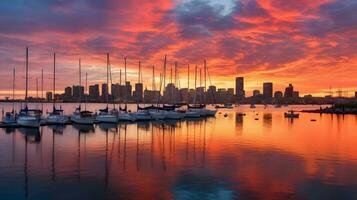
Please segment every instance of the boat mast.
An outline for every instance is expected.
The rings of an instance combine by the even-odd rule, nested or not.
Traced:
[[[204,59],[204,82],[203,97],[203,103],[206,104],[206,97],[205,93],[206,89],[206,85],[207,71],[206,59]]]
[[[43,102],[44,104],[43,100],[44,102],[43,97],[43,68],[41,71],[41,110],[43,114]]]
[[[190,100],[190,93],[189,95],[190,91],[190,65],[188,64],[187,70],[189,70],[187,72],[188,76],[187,74],[188,79],[187,77],[188,81],[187,83],[188,85],[187,84],[188,91],[187,100],[187,104],[189,104]]]
[[[81,94],[82,96],[81,89],[82,89],[81,84],[81,59],[79,59],[79,91],[80,89],[79,94],[79,106],[81,106]]]
[[[155,66],[153,66],[152,69],[152,79],[153,77],[152,82],[152,90],[155,91],[156,90],[155,83]]]
[[[13,86],[12,84],[13,88],[12,92],[13,100],[13,109],[12,110],[14,114],[15,110],[14,111],[15,104],[15,67],[13,70]]]
[[[126,86],[127,78],[127,68],[126,64],[127,66],[126,56],[124,59],[124,68],[125,66],[124,71],[124,75],[125,73],[124,77],[125,83],[124,81],[125,95],[125,108],[127,108],[127,90]]]
[[[87,73],[86,71],[86,75],[85,82],[86,80],[85,85],[85,92],[84,94],[85,96],[85,110],[87,110],[86,107],[87,102],[87,98],[86,94],[85,94],[86,93],[87,93]]]
[[[53,57],[54,60],[53,65],[53,108],[55,108],[55,78],[56,66],[55,68],[56,62],[56,55],[54,52]]]
[[[108,56],[108,59],[109,71],[110,80],[111,90],[113,85],[112,77],[111,68],[109,56]],[[114,103],[115,100],[113,94],[112,97],[113,103],[112,101],[113,105],[114,110],[115,108],[115,101]],[[109,53],[107,54],[109,55]],[[109,94],[109,91],[108,92]]]
[[[171,104],[173,104],[173,90],[174,92],[173,87],[173,79],[172,81],[173,77],[173,70],[171,65],[170,74],[170,79],[171,85],[171,89],[170,94],[171,92]]]
[[[29,55],[28,51],[28,47],[26,47],[26,68],[25,72],[26,70],[25,81],[25,107],[27,107],[28,93],[28,53]]]
[[[195,67],[195,76],[194,91],[194,104],[196,104],[197,89],[197,64]]]
[[[120,76],[119,80],[120,78],[119,82],[120,88],[119,88],[121,91],[122,87],[122,69],[120,69]],[[120,109],[121,107],[121,103],[122,99],[120,99],[119,104]],[[120,91],[120,93],[121,93],[121,92]]]
[[[107,53],[107,75],[106,73],[107,79],[107,86],[106,91],[107,89],[106,93],[106,97],[107,107],[108,109],[109,97],[109,53]]]

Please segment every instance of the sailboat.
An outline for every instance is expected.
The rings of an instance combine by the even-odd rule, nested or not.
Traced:
[[[22,108],[20,111],[16,121],[18,125],[25,127],[37,128],[40,126],[40,122],[42,114],[42,110],[36,109],[29,109],[27,104],[28,94],[28,47],[26,47],[26,69],[25,94],[25,108]]]
[[[84,111],[81,110],[81,97],[82,91],[80,91],[79,100],[79,104],[77,108],[75,110],[72,116],[71,115],[71,120],[73,123],[82,124],[92,125],[94,123],[95,119],[93,112],[86,110],[86,103]],[[81,89],[81,60],[79,60],[79,85]],[[87,72],[86,74],[86,89],[87,87]]]
[[[131,113],[131,115],[134,119],[138,121],[151,120],[152,118],[148,110],[140,107],[139,104],[139,99],[137,99],[137,111],[133,113]],[[139,70],[138,83],[141,83],[141,63],[139,60]]]
[[[105,109],[101,109],[98,111],[100,111],[98,115],[96,117],[95,121],[101,123],[117,123],[118,121],[118,114],[117,110],[113,109],[114,110],[109,110],[109,106],[108,108],[109,102],[109,65],[109,53],[107,53],[107,85],[106,98],[107,104]]]
[[[182,119],[184,116],[185,115],[181,112],[176,111],[176,108],[182,107],[176,105],[174,99],[174,85],[172,81],[172,67],[171,69],[170,78],[171,86],[170,84],[171,89],[170,93],[171,97],[171,105],[163,105],[163,108],[166,109],[165,118],[168,119],[175,119],[173,120]],[[177,70],[177,62],[175,62],[175,73]],[[166,65],[166,58],[165,60],[165,67]],[[164,72],[164,76],[166,73],[167,72]]]
[[[118,121],[134,121],[135,119],[128,113],[127,106],[127,90],[125,87],[125,100],[124,98],[125,103],[125,107],[123,108],[122,109],[120,104],[119,108]],[[126,58],[124,58],[124,63],[125,77],[124,86],[126,83],[127,78],[126,71]],[[122,85],[121,82],[121,72],[120,75],[120,85]]]
[[[153,119],[157,120],[161,120],[165,119],[165,110],[159,108],[160,99],[162,84],[162,77],[160,73],[160,82],[159,93],[157,101],[157,105],[156,107],[153,105],[149,107],[145,107],[148,109],[150,114],[152,118]],[[152,89],[154,92],[155,90],[155,67],[153,67],[152,76],[153,76]]]
[[[53,97],[54,95],[53,102],[53,109],[51,113],[49,113],[49,115],[46,120],[46,123],[51,124],[55,124],[62,125],[68,123],[69,119],[69,117],[65,115],[64,114],[63,110],[61,108],[59,109],[56,108],[55,90],[56,76],[56,55],[54,52],[53,59],[54,57],[53,75]]]
[[[196,64],[195,71],[195,86],[194,99],[194,103],[193,105],[187,104],[187,110],[185,116],[185,117],[192,118],[197,118],[205,116],[205,113],[203,109],[206,106],[203,104],[196,104],[197,92],[197,66]]]
[[[16,122],[16,115],[14,106],[15,102],[15,97],[13,96],[15,96],[14,92],[15,88],[15,67],[13,70],[13,81],[12,98],[13,103],[12,107],[12,111],[10,112],[6,112],[4,118],[3,116],[2,122],[5,124],[15,124]]]
[[[217,111],[215,108],[214,110],[208,109],[206,107],[206,99],[204,95],[204,103],[205,107],[203,108],[204,112],[203,110],[205,116],[215,116],[217,112]],[[205,80],[204,85],[204,90],[206,90],[206,83],[207,75],[209,76],[208,70],[206,62],[206,60],[204,60],[204,77],[205,75],[204,80],[205,78],[204,82]]]

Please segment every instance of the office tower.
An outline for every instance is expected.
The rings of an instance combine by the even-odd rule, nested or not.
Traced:
[[[125,92],[124,97],[125,95],[126,100],[130,101],[132,97],[132,87],[130,83],[130,81],[127,81],[125,84]]]
[[[91,100],[98,101],[100,96],[99,88],[99,84],[94,84],[96,85],[90,85],[89,88],[89,97]]]
[[[284,98],[293,98],[293,93],[294,89],[292,84],[288,84],[290,85],[285,89]]]
[[[212,86],[212,85],[208,87],[207,93],[206,97],[207,95],[207,103],[215,103],[217,94],[216,95],[217,91],[216,86]]]
[[[267,83],[263,83],[263,94],[264,102],[267,103],[272,103],[273,91],[273,83],[269,82],[265,82]]]
[[[52,99],[53,95],[52,92],[46,92],[46,99],[49,103],[50,102],[54,99]]]
[[[101,96],[103,100],[106,100],[107,95],[109,95],[109,91],[108,86],[106,83],[103,83],[102,86],[102,95]]]
[[[241,101],[243,100],[245,96],[244,85],[244,77],[236,77],[236,93],[237,101]]]
[[[68,102],[69,101],[73,100],[72,99],[72,88],[70,87],[66,87],[65,90],[64,95],[64,99],[63,100]]]
[[[84,88],[83,86],[75,85],[73,86],[72,87],[73,94],[73,98],[75,101],[79,101],[81,97],[82,100],[84,97]]]
[[[143,100],[143,84],[141,83],[136,83],[135,86],[135,90],[133,94],[133,98],[134,97],[136,102],[142,102]]]

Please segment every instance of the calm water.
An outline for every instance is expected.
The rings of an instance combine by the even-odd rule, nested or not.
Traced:
[[[122,124],[117,126],[103,125],[89,126],[42,127],[38,132],[27,129],[0,129],[0,199],[176,199],[357,199],[357,116],[322,115],[302,113],[299,119],[290,120],[283,118],[283,112],[292,107],[276,109],[271,107],[264,109],[260,107],[254,110],[242,106],[231,110],[223,110],[214,118],[191,120]],[[64,104],[63,107],[69,115],[75,104]],[[0,107],[9,110],[11,104],[1,103]],[[100,104],[92,104],[87,106],[94,110],[99,108]],[[247,116],[238,116],[236,112],[245,112]],[[45,109],[50,110],[50,105],[45,105]],[[223,113],[229,113],[225,118]],[[303,107],[293,106],[298,109]]]

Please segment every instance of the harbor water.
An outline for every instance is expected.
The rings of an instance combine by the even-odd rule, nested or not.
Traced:
[[[313,106],[292,106],[277,108],[257,105],[255,110],[243,105],[229,109],[222,109],[217,112],[216,117],[170,121],[155,121],[111,124],[97,124],[93,126],[76,125],[56,126],[43,126],[39,129],[7,128],[0,129],[0,196],[2,200],[13,199],[169,199],[357,199],[357,116],[328,114],[300,113],[299,118],[293,119],[284,118],[284,112],[291,109],[300,110],[319,107]],[[66,114],[71,114],[78,104],[61,104]],[[93,111],[104,108],[105,104],[88,104],[87,109]],[[0,107],[7,111],[12,109],[12,103],[0,103]],[[44,113],[51,110],[52,104],[44,104]],[[41,108],[41,104],[32,104],[31,106]],[[129,109],[135,110],[136,105],[130,105]],[[17,111],[21,105],[16,104]]]

